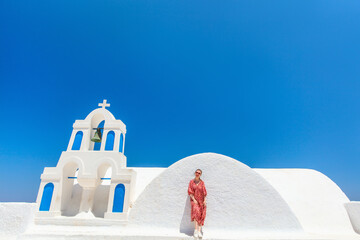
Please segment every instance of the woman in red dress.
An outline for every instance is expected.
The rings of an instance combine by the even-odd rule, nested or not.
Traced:
[[[204,182],[199,178],[202,174],[202,170],[198,169],[195,172],[195,178],[189,181],[188,193],[191,199],[191,221],[195,221],[195,224],[194,237],[202,237],[202,226],[204,225],[204,221],[206,216],[206,199],[207,193]]]

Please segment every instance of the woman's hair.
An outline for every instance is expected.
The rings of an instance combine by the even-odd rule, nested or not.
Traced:
[[[200,169],[196,169],[196,171],[195,172],[199,170],[201,173],[202,176],[202,170]]]

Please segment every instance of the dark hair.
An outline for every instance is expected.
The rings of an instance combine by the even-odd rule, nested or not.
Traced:
[[[202,170],[200,169],[196,169],[196,171],[195,172],[199,170],[201,173],[202,175]]]

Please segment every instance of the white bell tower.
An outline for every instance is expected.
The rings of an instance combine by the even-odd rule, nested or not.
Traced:
[[[105,108],[111,105],[105,102],[108,102],[104,99],[103,103],[99,103],[100,108],[94,110],[83,120],[76,120],[73,126],[73,130],[68,146],[67,151],[110,151],[124,153],[126,126],[121,120],[116,120],[112,113]],[[97,144],[101,147],[96,150],[96,143],[92,142],[91,139],[94,135],[98,127],[102,128],[102,135],[101,144]],[[126,168],[126,157],[124,162],[121,164]]]
[[[83,120],[76,120],[73,127],[67,150],[62,153],[56,167],[45,168],[41,178],[41,182],[37,198],[38,209],[37,217],[68,216],[77,217],[81,217],[85,215],[88,217],[120,219],[126,221],[130,202],[133,198],[136,175],[135,171],[127,168],[127,159],[124,153],[125,145],[126,125],[120,120],[116,120],[112,113],[105,108],[111,105],[105,100]],[[97,129],[101,132],[101,137],[97,143],[91,140],[94,136]]]

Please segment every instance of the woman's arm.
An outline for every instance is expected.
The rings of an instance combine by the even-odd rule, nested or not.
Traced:
[[[206,188],[204,183],[203,188],[204,193],[203,191],[204,195],[204,204],[206,207],[207,202],[206,201],[207,193]]]
[[[188,195],[191,196],[192,195],[193,197],[194,193],[194,190],[191,185],[191,181],[189,182],[188,191]]]
[[[193,194],[190,195],[190,196],[192,200],[193,200],[195,204],[199,204],[198,203]]]
[[[197,203],[196,199],[194,197],[194,190],[191,185],[191,181],[190,180],[188,190],[188,194],[192,200],[196,203]]]

